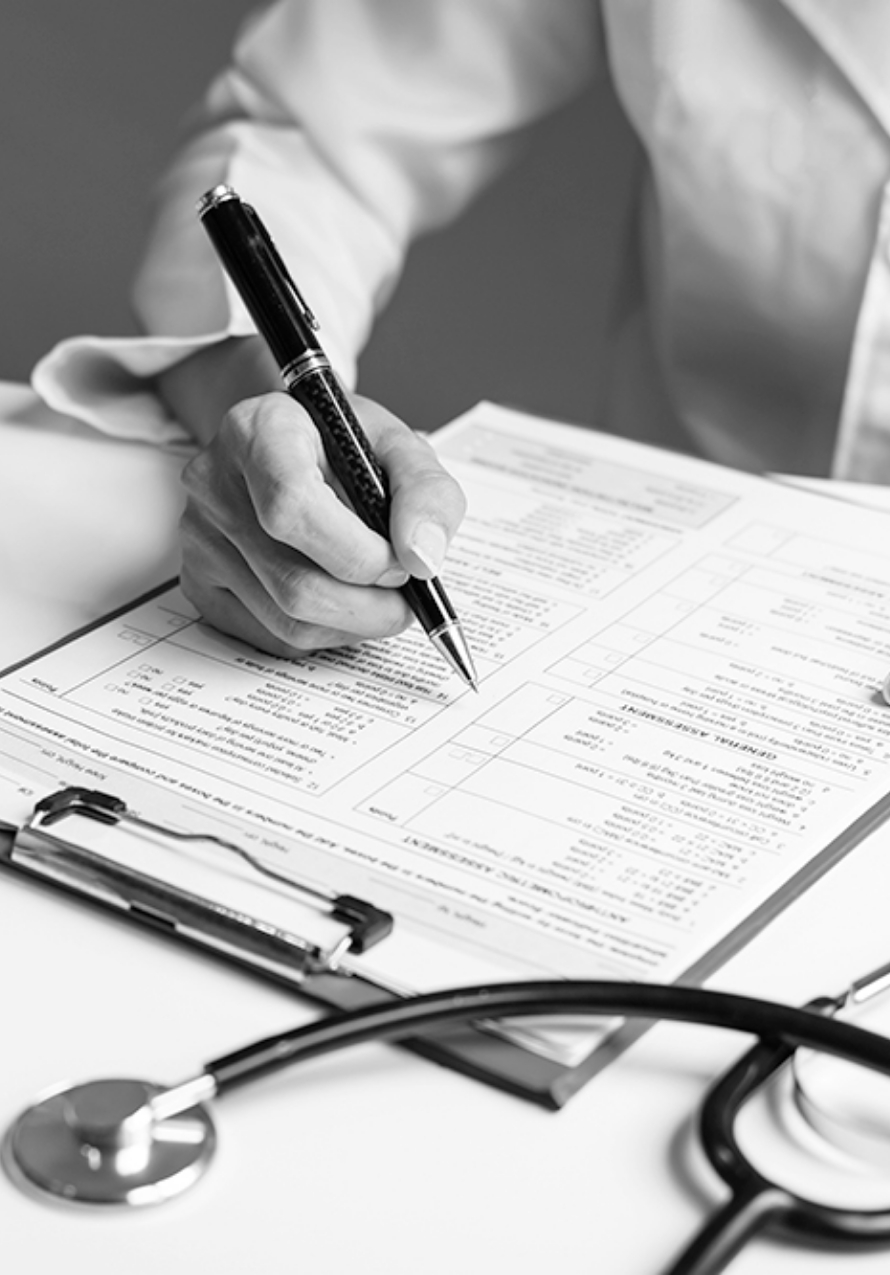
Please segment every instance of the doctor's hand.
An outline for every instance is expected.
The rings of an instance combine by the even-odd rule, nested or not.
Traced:
[[[380,405],[353,395],[351,401],[388,478],[392,501],[390,544],[366,526],[345,501],[328,466],[318,432],[305,411],[284,392],[271,389],[279,380],[264,347],[247,337],[201,353],[165,373],[159,386],[170,407],[205,446],[186,467],[183,478],[188,497],[182,521],[182,590],[207,622],[272,654],[294,657],[309,651],[392,635],[407,627],[413,617],[398,589],[410,575],[426,579],[436,574],[466,506],[461,490],[439,463],[431,446]],[[227,399],[232,403],[214,431],[212,417]]]

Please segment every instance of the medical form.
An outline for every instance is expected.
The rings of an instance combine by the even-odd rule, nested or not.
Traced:
[[[209,629],[174,584],[0,679],[0,815],[18,819],[35,796],[70,783],[108,789],[151,817],[241,838],[265,861],[391,909],[403,936],[362,958],[370,975],[410,993],[471,979],[555,977],[675,980],[705,973],[886,813],[890,780],[890,710],[879,693],[890,666],[890,543],[887,515],[634,443],[482,404],[435,436],[436,449],[468,494],[469,511],[443,570],[478,666],[480,692],[465,688],[416,629],[390,640],[289,660],[273,657]],[[533,1047],[569,1053],[577,1047],[556,1033]]]

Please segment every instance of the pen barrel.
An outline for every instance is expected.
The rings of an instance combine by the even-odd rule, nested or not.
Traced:
[[[381,537],[390,540],[390,495],[387,478],[315,334],[318,324],[296,286],[266,228],[250,205],[243,203],[231,187],[219,185],[204,195],[197,205],[201,221],[222,264],[276,360],[289,395],[305,409],[318,430],[329,465],[356,514]],[[439,579],[422,580],[411,578],[400,590],[420,624],[465,679],[476,685],[468,652],[454,650],[458,620]]]
[[[280,368],[284,367],[307,352],[319,349],[314,332],[315,319],[296,287],[265,227],[252,209],[226,188],[220,188],[221,193],[214,199],[215,191],[206,196],[201,214],[201,221],[220,261]]]
[[[363,521],[384,538],[389,539],[390,500],[386,477],[358,420],[332,368],[315,368],[301,376],[295,377],[288,386],[289,393],[308,412],[320,434],[328,461],[349,500]],[[431,633],[444,625],[457,623],[457,616],[438,578],[423,581],[410,578],[400,590],[425,631]]]
[[[355,511],[369,527],[388,540],[390,500],[386,477],[336,375],[330,367],[317,367],[291,380],[287,387],[292,397],[304,407],[318,430],[329,463]]]
[[[411,577],[400,590],[420,624],[428,634],[432,634],[444,627],[458,624],[458,618],[438,577],[425,580],[419,580]]]

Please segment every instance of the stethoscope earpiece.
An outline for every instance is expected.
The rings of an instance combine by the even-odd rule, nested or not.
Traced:
[[[151,1104],[162,1088],[141,1080],[115,1078],[90,1081],[52,1090],[22,1112],[8,1130],[1,1150],[6,1171],[26,1189],[70,1202],[94,1205],[141,1205],[165,1201],[187,1189],[203,1174],[216,1149],[216,1132],[210,1113],[200,1104],[168,1117]]]

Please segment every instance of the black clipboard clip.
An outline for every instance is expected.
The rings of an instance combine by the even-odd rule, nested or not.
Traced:
[[[114,796],[81,787],[68,787],[39,800],[27,820],[14,835],[7,858],[13,866],[128,912],[138,919],[296,982],[319,975],[338,972],[337,965],[346,953],[363,954],[393,931],[393,915],[355,896],[328,891],[303,883],[263,862],[243,846],[218,835],[179,830],[144,818]],[[58,824],[84,818],[105,825],[124,826],[146,837],[184,845],[199,843],[238,857],[259,879],[266,878],[290,892],[294,901],[343,928],[333,943],[322,944],[241,909],[180,887],[127,863],[126,857],[112,858],[59,833]]]

